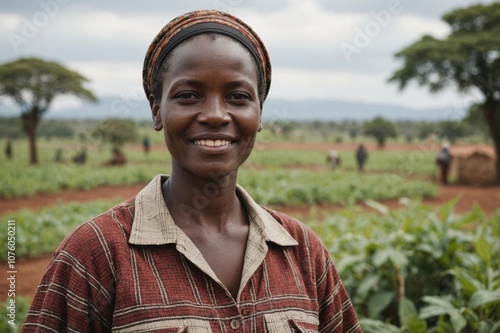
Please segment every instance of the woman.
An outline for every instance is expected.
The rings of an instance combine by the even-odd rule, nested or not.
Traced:
[[[228,332],[235,331],[258,332],[361,332],[355,312],[326,250],[313,232],[299,222],[283,214],[261,207],[236,183],[238,169],[252,152],[257,132],[261,130],[261,111],[271,83],[271,68],[267,51],[258,36],[243,22],[228,14],[215,11],[197,11],[180,16],[169,23],[154,39],[146,55],[143,74],[145,91],[150,102],[155,130],[164,132],[165,141],[172,158],[171,176],[159,175],[136,196],[81,226],[60,245],[38,289],[24,327],[25,332],[51,328],[56,331],[101,332]]]

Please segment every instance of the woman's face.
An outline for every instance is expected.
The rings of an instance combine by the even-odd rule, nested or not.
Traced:
[[[261,110],[258,91],[257,67],[248,51],[237,42],[227,37],[219,36],[215,39],[207,35],[200,35],[179,45],[170,56],[167,72],[163,74],[162,96],[160,101],[153,101],[152,108],[155,127],[160,130],[163,126],[166,145],[172,156],[174,171],[183,171],[204,178],[222,177],[237,171],[240,165],[247,159],[253,148],[257,132],[261,129]]]

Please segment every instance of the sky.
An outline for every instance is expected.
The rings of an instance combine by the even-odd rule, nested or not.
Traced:
[[[237,16],[254,28],[264,42],[270,55],[273,71],[271,91],[268,98],[291,100],[324,99],[405,106],[417,109],[430,108],[463,108],[480,98],[476,91],[462,96],[451,89],[432,95],[426,89],[413,84],[400,92],[396,84],[389,84],[386,79],[403,64],[393,55],[426,34],[441,38],[449,34],[449,28],[441,19],[443,14],[454,9],[480,3],[487,4],[495,1],[465,0],[416,1],[412,0],[226,0],[153,0],[149,1],[113,0],[49,0],[27,1],[0,0],[0,63],[22,57],[33,56],[56,61],[86,76],[90,81],[87,86],[99,97],[118,96],[125,99],[138,100],[146,97],[142,92],[141,71],[145,52],[151,41],[161,28],[173,18],[188,11],[200,9],[216,9],[226,11]],[[55,101],[55,108],[78,104],[75,99],[61,98]]]

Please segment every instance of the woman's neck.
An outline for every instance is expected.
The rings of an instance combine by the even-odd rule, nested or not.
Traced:
[[[180,227],[192,225],[199,225],[220,230],[225,229],[229,224],[236,223],[240,223],[243,212],[240,202],[236,194],[236,184],[237,174],[232,174],[221,177],[201,178],[197,177],[173,170],[172,174],[169,178],[162,186],[162,190],[163,196],[169,210],[173,217],[176,224]]]

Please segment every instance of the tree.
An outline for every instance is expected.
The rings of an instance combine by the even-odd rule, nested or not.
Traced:
[[[0,96],[4,96],[13,100],[21,108],[21,119],[24,130],[29,138],[30,154],[30,164],[38,164],[38,158],[36,146],[36,135],[38,126],[43,115],[50,107],[51,104],[56,97],[62,95],[73,95],[82,99],[95,102],[96,98],[92,92],[83,87],[83,83],[89,81],[78,73],[70,70],[55,62],[46,61],[36,58],[23,58],[0,65]]]
[[[375,138],[380,148],[383,148],[385,144],[387,138],[392,137],[396,137],[396,130],[394,125],[390,122],[381,117],[377,117],[372,120],[364,124],[363,129],[365,135],[371,136]]]
[[[94,138],[109,143],[113,146],[113,149],[120,149],[127,142],[131,142],[137,140],[138,135],[137,132],[137,127],[136,123],[132,120],[128,119],[114,118],[109,118],[99,123],[92,131]]]
[[[465,127],[462,122],[455,121],[451,120],[445,120],[437,124],[437,129],[436,133],[439,138],[448,140],[452,143],[456,143],[456,140],[464,136],[465,132]]]
[[[460,92],[467,92],[473,89],[479,91],[483,100],[478,105],[488,125],[489,131],[494,143],[497,156],[496,160],[497,180],[500,181],[500,3],[493,3],[489,5],[476,5],[451,11],[443,16],[443,20],[450,25],[451,32],[445,39],[438,39],[428,35],[423,36],[420,40],[399,52],[395,56],[403,60],[403,66],[389,78],[389,82],[399,83],[399,88],[404,89],[410,81],[416,81],[419,85],[428,87],[431,93],[438,92],[447,87],[454,87]]]
[[[462,120],[463,126],[467,128],[471,134],[480,135],[486,141],[490,139],[489,130],[486,122],[483,113],[481,105],[473,103],[469,108],[466,115]]]

